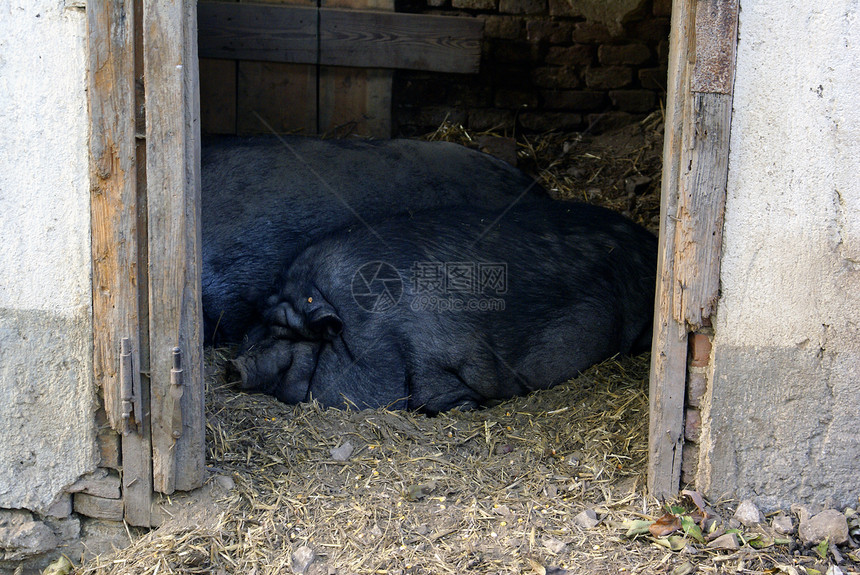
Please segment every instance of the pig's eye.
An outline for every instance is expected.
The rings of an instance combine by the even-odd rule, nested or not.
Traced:
[[[311,303],[313,302],[313,298],[312,297],[308,297],[307,301],[309,302],[307,303]]]

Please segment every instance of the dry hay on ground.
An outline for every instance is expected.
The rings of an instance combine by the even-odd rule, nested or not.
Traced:
[[[472,132],[457,124],[443,123],[434,133],[426,135],[426,139],[450,141],[486,151],[517,165],[531,174],[557,199],[579,201],[608,207],[623,214],[656,233],[659,227],[660,194],[663,144],[663,116],[661,111],[656,111],[641,121],[597,134],[586,132],[575,133],[555,132],[511,138],[498,131]]]
[[[110,559],[90,565],[85,573],[151,574],[157,564],[161,573],[288,573],[292,554],[304,546],[318,555],[309,572],[366,573],[517,573],[530,571],[537,565],[593,573],[611,573],[659,562],[665,554],[645,546],[630,550],[608,544],[619,536],[602,530],[589,532],[575,524],[574,517],[589,506],[606,522],[621,514],[646,513],[652,508],[643,495],[647,428],[647,357],[610,359],[569,383],[484,410],[446,413],[433,417],[407,412],[322,409],[317,404],[285,405],[268,396],[237,393],[235,384],[224,377],[225,352],[210,350],[213,373],[207,380],[207,458],[211,473],[229,476],[235,485],[208,514],[180,518],[151,533]]]

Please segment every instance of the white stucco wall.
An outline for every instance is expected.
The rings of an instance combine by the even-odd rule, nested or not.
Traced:
[[[714,326],[714,370],[700,453],[699,486],[712,496],[751,497],[767,508],[799,501],[856,505],[860,490],[860,137],[860,2],[853,0],[818,2],[774,0],[741,0],[740,19],[719,308]]]
[[[97,464],[94,409],[96,396],[92,381],[90,216],[87,156],[86,53],[86,16],[81,2],[57,0],[0,0],[0,229],[0,508],[26,508],[44,512],[56,503],[61,490]]]

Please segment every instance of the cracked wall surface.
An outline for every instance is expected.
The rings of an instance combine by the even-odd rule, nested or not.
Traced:
[[[855,505],[860,491],[860,304],[860,121],[856,74],[860,61],[860,4],[854,0],[819,3],[762,0],[741,5],[721,279],[721,297],[716,318],[711,389],[705,398],[698,486],[712,497],[752,498],[767,509],[798,501]]]
[[[70,498],[61,491],[96,465],[95,424],[96,392],[92,383],[90,206],[87,155],[86,48],[86,16],[81,4],[56,0],[0,1],[0,176],[0,398],[0,508],[24,508],[54,516],[70,514]]]

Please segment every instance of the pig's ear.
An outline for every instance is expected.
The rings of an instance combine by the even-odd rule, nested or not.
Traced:
[[[308,326],[311,332],[326,340],[330,341],[342,333],[343,329],[343,322],[331,306],[326,305],[316,309],[311,313],[308,322]]]

